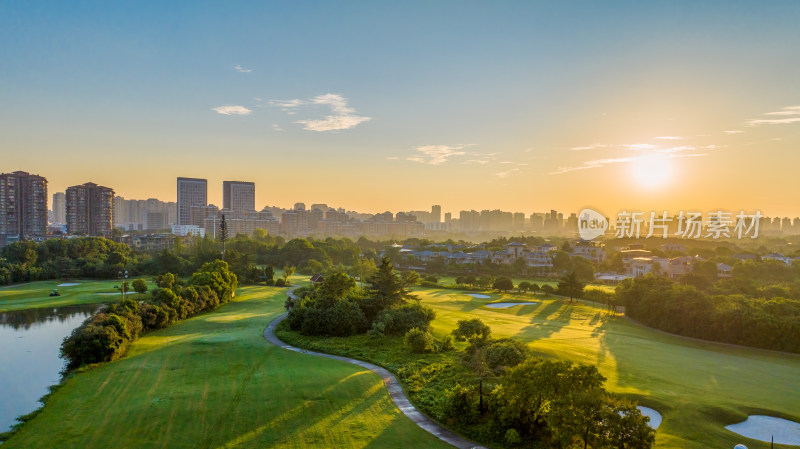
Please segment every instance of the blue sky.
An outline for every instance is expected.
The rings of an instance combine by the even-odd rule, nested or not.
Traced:
[[[799,163],[800,123],[793,121],[800,96],[800,2],[29,2],[5,1],[0,6],[0,144],[4,154],[3,172],[21,169],[47,176],[53,192],[90,180],[108,185],[124,197],[174,199],[175,176],[206,177],[211,183],[210,199],[218,203],[223,179],[246,179],[257,183],[257,203],[287,206],[297,201],[322,202],[371,211],[426,208],[440,202],[446,210],[496,208],[529,212],[551,208],[574,209],[588,204],[608,208],[760,208],[775,214],[798,214],[791,192],[796,189],[790,165]],[[663,186],[636,185],[629,173],[649,177],[639,161],[654,154],[672,168]]]

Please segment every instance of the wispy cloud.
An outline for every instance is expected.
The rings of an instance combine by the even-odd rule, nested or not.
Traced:
[[[512,168],[512,169],[500,172],[494,173],[493,175],[499,178],[506,178],[512,175],[516,174],[521,170],[518,168]]]
[[[598,168],[614,164],[634,162],[649,156],[643,155],[643,156],[612,158],[600,159],[583,162],[583,164],[581,165],[569,167],[561,167],[548,174],[557,175],[574,171]],[[671,153],[665,153],[658,156],[664,159],[672,159],[688,157],[700,157],[707,156],[707,153],[701,153],[679,154],[676,152]]]
[[[800,122],[800,117],[792,117],[794,118],[776,119],[762,119],[750,120],[744,123],[747,126],[753,126],[765,124],[785,124],[789,123]]]
[[[449,158],[456,156],[462,156],[466,154],[466,151],[460,151],[468,145],[458,144],[460,145],[430,145],[417,147],[415,151],[419,153],[407,158],[405,160],[431,165],[439,165],[447,162]]]
[[[224,115],[249,115],[252,111],[242,106],[236,105],[227,105],[211,108],[218,113]]]
[[[754,126],[766,124],[783,124],[800,122],[800,117],[789,117],[792,116],[800,116],[800,105],[796,106],[791,106],[783,107],[778,111],[768,112],[761,115],[770,116],[788,116],[788,118],[769,119],[753,119],[745,121],[745,126]]]
[[[294,99],[290,100],[270,100],[269,103],[271,106],[275,106],[284,109],[295,108],[304,104],[304,101],[299,99]]]
[[[674,136],[658,136],[660,137],[655,137],[655,139],[662,140],[682,140],[686,139],[684,137]]]
[[[240,65],[237,65],[233,68],[237,71],[243,73],[251,73],[252,71],[251,69],[245,68]]]
[[[283,130],[280,125],[276,124],[273,124],[272,126],[273,130],[278,131],[283,131]]]
[[[600,143],[596,143],[594,144],[585,146],[575,147],[571,148],[572,151],[582,151],[608,147],[610,145]]]
[[[295,115],[298,108],[302,106],[313,105],[328,106],[331,110],[332,114],[322,119],[315,119],[299,120],[294,123],[303,124],[305,130],[318,131],[329,131],[349,129],[354,127],[364,122],[371,120],[370,117],[359,116],[355,114],[355,109],[347,105],[347,99],[340,95],[331,93],[323,95],[317,96],[309,100],[294,99],[290,100],[270,100],[269,105],[278,107],[290,115]]]
[[[629,144],[625,145],[625,147],[631,150],[642,151],[651,150],[657,148],[657,146],[655,145],[643,143],[638,143],[636,144]]]
[[[738,134],[744,132],[741,130],[725,130],[724,133],[729,135]]]

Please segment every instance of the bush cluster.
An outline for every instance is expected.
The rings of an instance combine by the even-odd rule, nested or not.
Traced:
[[[391,335],[404,335],[414,327],[426,332],[435,315],[433,310],[414,301],[407,301],[410,296],[405,288],[406,284],[417,280],[410,278],[402,278],[394,274],[392,264],[384,258],[383,263],[371,280],[369,289],[365,291],[358,288],[354,279],[346,273],[336,272],[326,275],[321,285],[306,287],[294,291],[298,299],[289,298],[286,303],[290,328],[306,335],[349,336],[363,333],[370,329],[370,335],[376,336]]]
[[[94,315],[65,338],[61,347],[61,354],[67,361],[67,369],[74,369],[81,366],[111,361],[123,356],[130,344],[143,333],[153,329],[165,328],[179,321],[202,312],[215,309],[221,304],[230,300],[237,285],[236,276],[229,272],[225,262],[217,261],[205,264],[192,278],[191,284],[185,287],[176,283],[174,275],[168,273],[156,278],[158,287],[150,293],[148,299],[141,302],[131,299],[110,306],[103,311]]]

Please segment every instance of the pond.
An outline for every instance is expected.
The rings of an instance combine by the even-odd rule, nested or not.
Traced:
[[[485,304],[486,307],[500,309],[509,308],[517,306],[528,305],[534,305],[538,302],[516,302],[512,303],[504,302],[499,302],[497,303],[491,303]]]
[[[0,432],[7,431],[16,421],[16,417],[32,412],[42,405],[37,401],[49,391],[48,387],[58,383],[60,379],[60,373],[64,366],[64,360],[59,357],[59,350],[62,340],[75,328],[100,307],[96,304],[56,308],[36,309],[0,313],[0,373],[0,389],[4,398],[0,403]]]

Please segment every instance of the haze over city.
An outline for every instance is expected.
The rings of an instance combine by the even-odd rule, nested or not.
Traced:
[[[440,203],[445,211],[495,209],[544,212],[552,208],[573,212],[590,205],[611,215],[622,209],[662,210],[701,209],[760,210],[772,216],[798,216],[794,195],[800,138],[800,5],[796,2],[740,3],[718,2],[616,3],[614,7],[590,3],[502,3],[426,2],[398,5],[374,2],[263,4],[137,2],[135,8],[106,3],[10,2],[0,3],[0,135],[5,171],[22,170],[46,176],[52,193],[91,180],[127,198],[175,200],[175,177],[205,177],[213,187],[233,178],[256,182],[256,208],[266,205],[290,208],[294,202],[325,203],[358,211],[419,210]],[[221,188],[209,188],[209,203],[221,204]]]

